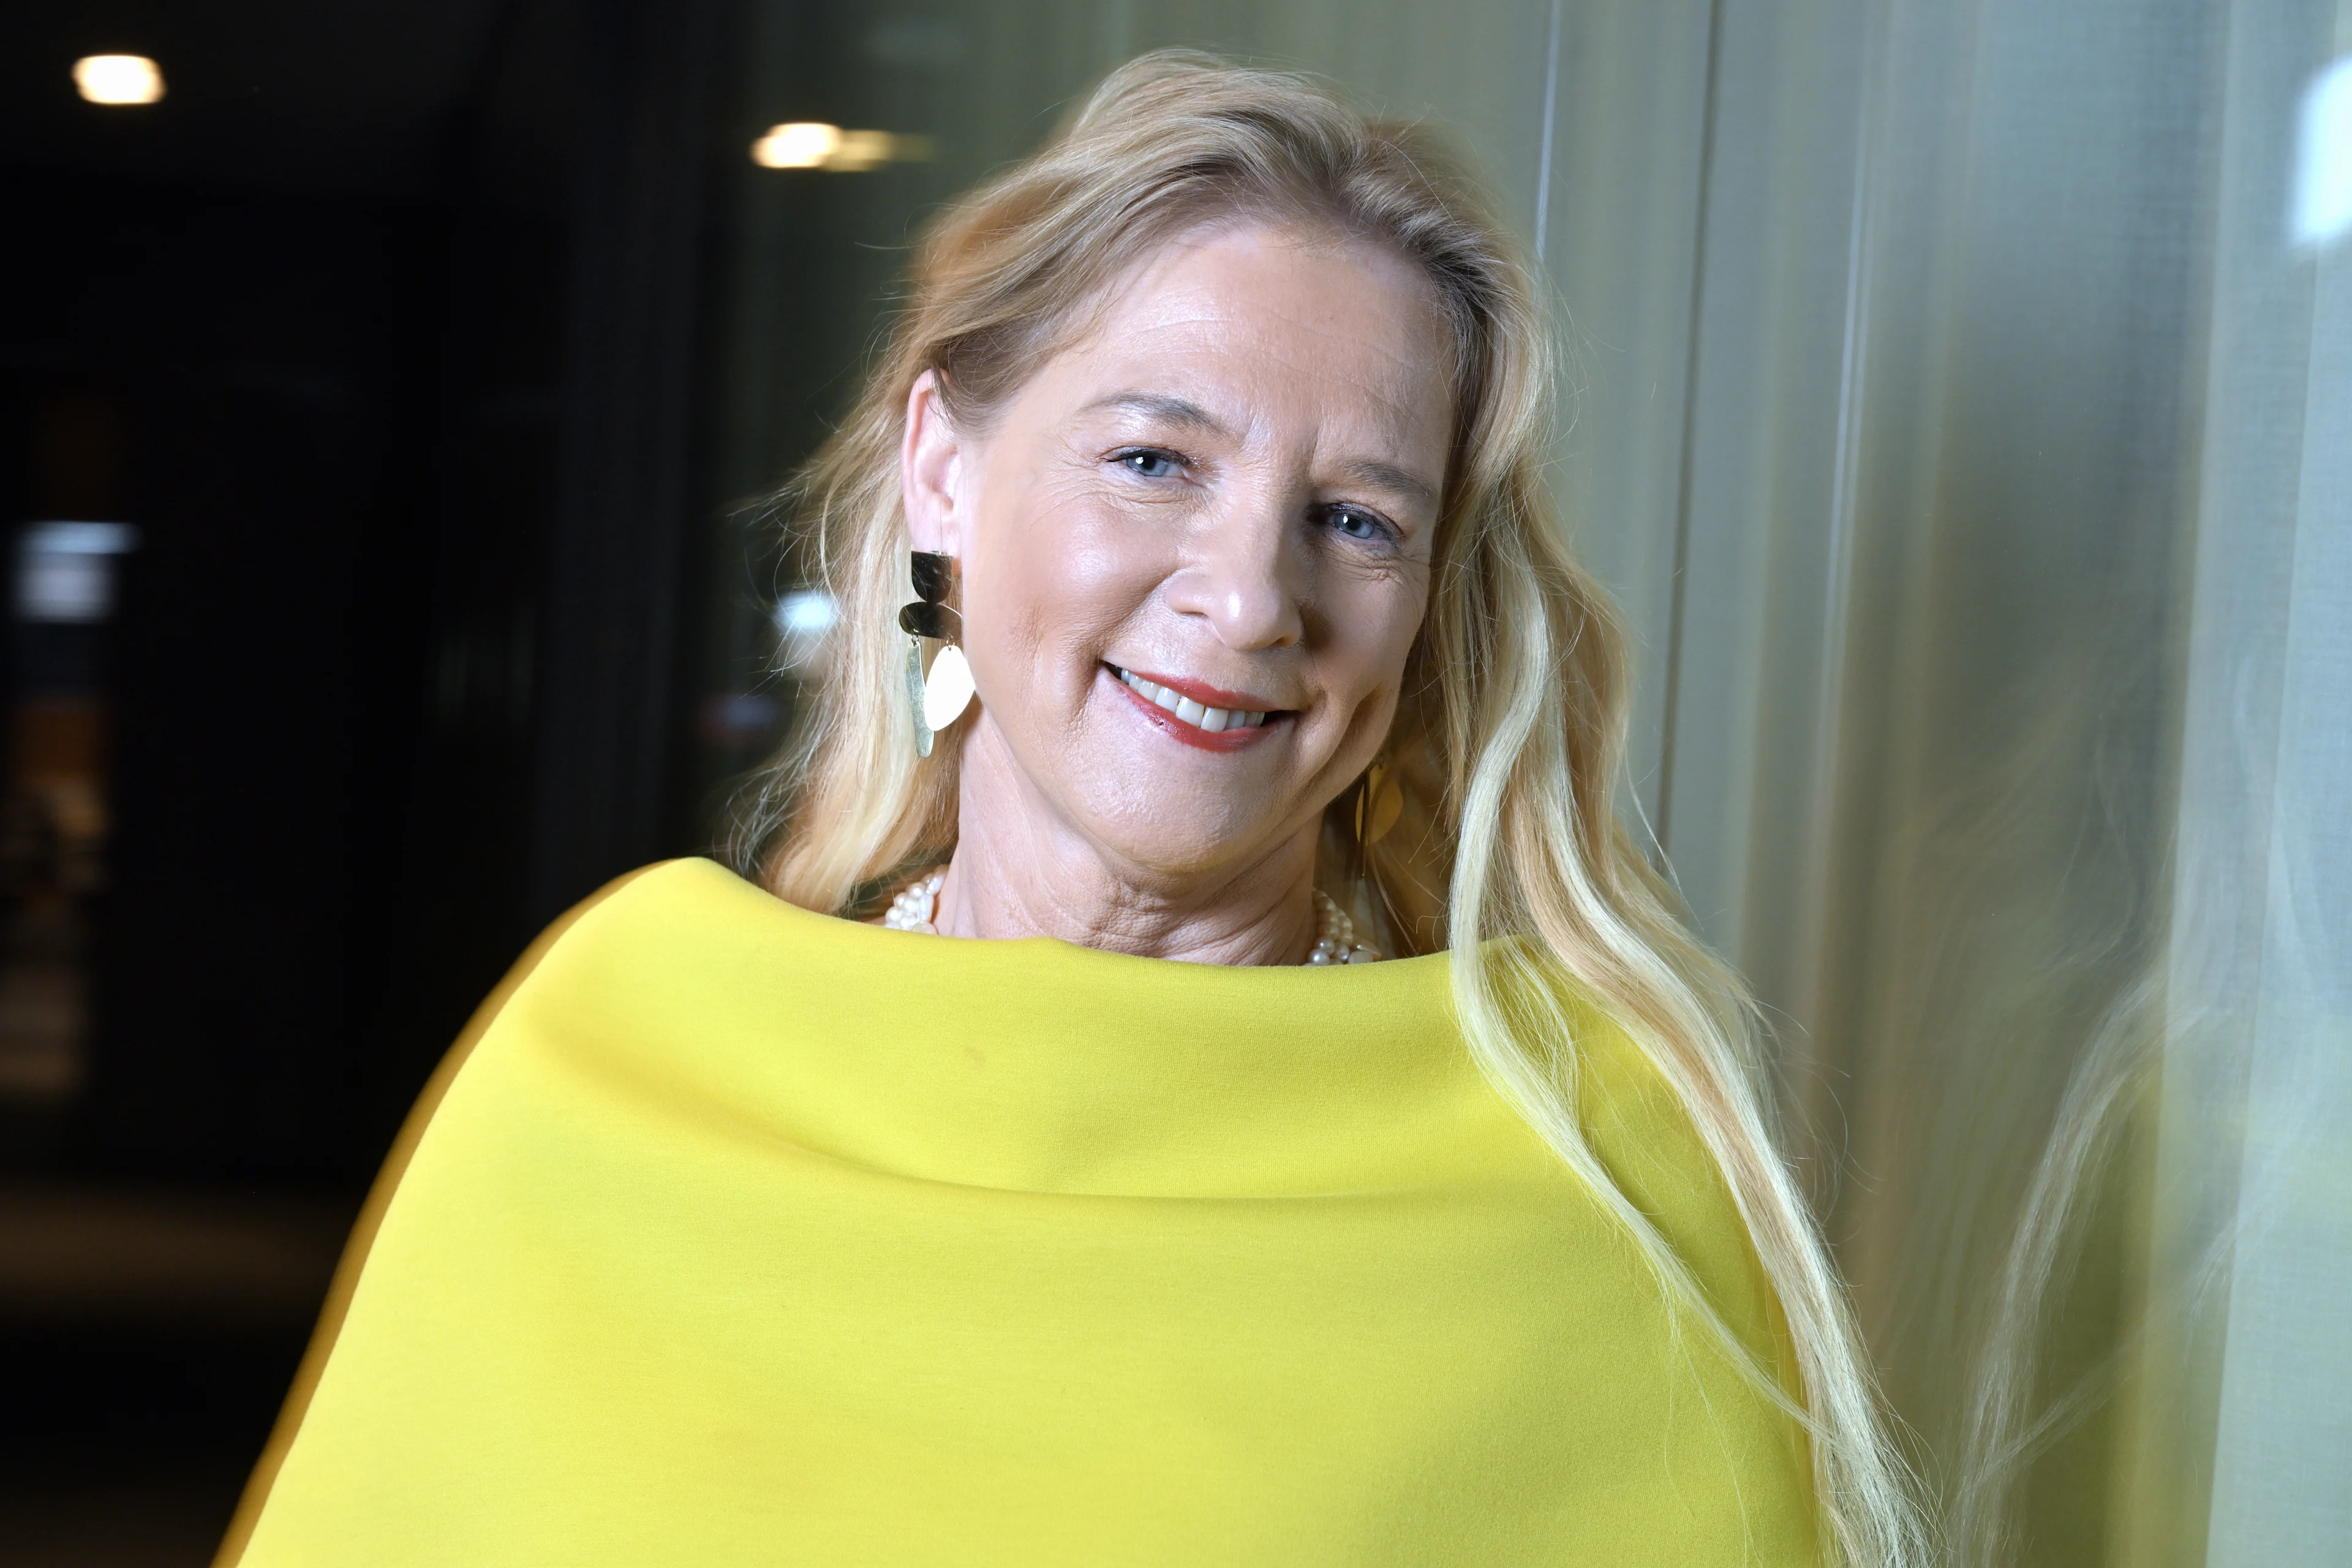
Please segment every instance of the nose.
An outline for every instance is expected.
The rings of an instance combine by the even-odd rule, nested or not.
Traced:
[[[1304,587],[1294,546],[1291,498],[1275,493],[1243,494],[1228,491],[1207,515],[1195,517],[1185,563],[1169,585],[1169,603],[1179,613],[1204,617],[1225,646],[1240,653],[1293,647],[1302,639]]]

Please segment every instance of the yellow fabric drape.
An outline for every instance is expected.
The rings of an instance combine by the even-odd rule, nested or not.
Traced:
[[[865,927],[790,908],[706,860],[642,871],[566,918],[493,999],[412,1123],[223,1561],[254,1568],[501,1564],[1253,1564],[1791,1563],[1819,1561],[1803,1436],[1668,1310],[1633,1251],[1469,1063],[1450,1016],[1443,956],[1342,968],[1222,968],[1116,956],[1054,941],[962,942]],[[1588,1017],[1585,1093],[1598,1149],[1762,1356],[1783,1357],[1769,1298],[1727,1198],[1667,1093],[1616,1032]]]

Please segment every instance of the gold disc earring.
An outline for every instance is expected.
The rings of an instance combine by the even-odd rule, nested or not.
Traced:
[[[1380,841],[1395,826],[1402,809],[1402,795],[1392,768],[1378,763],[1369,770],[1355,806],[1355,828],[1360,844],[1366,847]]]

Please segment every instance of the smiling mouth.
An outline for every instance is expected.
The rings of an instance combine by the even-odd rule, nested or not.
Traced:
[[[1180,723],[1211,734],[1262,728],[1273,715],[1274,711],[1234,706],[1213,706],[1186,695],[1167,684],[1113,665],[1105,665],[1115,677],[1145,701],[1160,709]]]

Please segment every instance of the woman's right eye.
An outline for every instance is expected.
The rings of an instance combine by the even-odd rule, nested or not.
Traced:
[[[1181,467],[1181,460],[1173,454],[1162,449],[1134,449],[1119,455],[1118,461],[1131,471],[1145,479],[1160,479],[1173,476]]]

